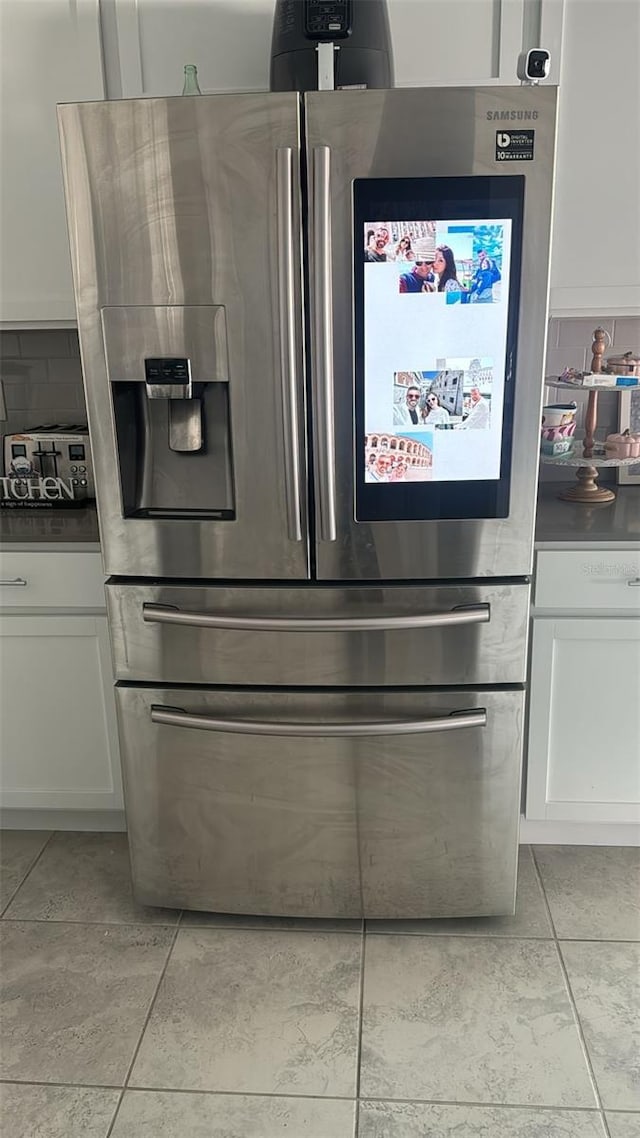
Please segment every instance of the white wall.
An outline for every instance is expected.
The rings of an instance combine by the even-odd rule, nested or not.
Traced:
[[[107,80],[110,98],[139,94],[161,96],[181,93],[183,66],[187,62],[196,64],[202,92],[268,90],[272,25],[275,0],[124,0],[101,0],[103,30],[107,41]],[[389,0],[397,86],[414,86],[484,80],[498,75],[501,48],[500,19],[522,39],[523,0]],[[115,40],[132,45],[137,39],[140,45],[140,61],[120,59],[124,90],[118,90],[118,73],[110,66]],[[141,90],[127,90],[127,76],[137,69],[141,72]],[[517,51],[509,51],[510,80],[515,82]]]

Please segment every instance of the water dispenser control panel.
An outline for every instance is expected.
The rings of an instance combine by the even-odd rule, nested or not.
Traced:
[[[152,398],[192,398],[190,359],[186,358],[146,358],[144,362],[145,366],[145,376],[148,394]]]

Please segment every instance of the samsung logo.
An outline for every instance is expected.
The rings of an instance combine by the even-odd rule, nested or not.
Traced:
[[[538,117],[538,110],[503,110],[501,111],[487,111],[486,116],[487,120],[492,121],[498,120],[502,121],[507,120],[511,121],[516,120],[536,120]]]

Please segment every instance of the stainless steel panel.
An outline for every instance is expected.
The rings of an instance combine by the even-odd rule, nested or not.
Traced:
[[[520,683],[525,681],[529,594],[529,585],[492,583],[427,587],[389,586],[241,587],[108,582],[106,590],[116,674],[120,680],[177,683],[304,686],[337,686]]]
[[[294,93],[135,100],[67,105],[58,109],[79,330],[96,479],[103,553],[107,572],[122,575],[288,579],[309,577],[305,495],[294,492],[306,479],[303,421],[303,388],[299,97]],[[117,362],[139,374],[135,343],[154,356],[167,337],[175,343],[175,309],[187,307],[182,326],[185,344],[209,345],[214,378],[228,380],[233,451],[235,520],[122,517],[114,420],[110,397],[100,311],[105,310],[105,334],[117,323],[123,354]],[[283,185],[278,175],[279,151],[291,150],[288,206],[282,201]],[[294,296],[284,317],[279,308],[283,300],[281,255],[288,242],[287,288]],[[290,360],[294,371],[286,386],[280,381],[283,356]],[[141,326],[151,312],[154,317],[144,333]],[[116,370],[110,342],[109,370]],[[198,459],[178,455],[186,464]],[[193,373],[194,380],[213,378]]]
[[[453,691],[317,693],[214,691],[116,687],[135,893],[143,903],[235,913],[323,917],[433,917],[508,914],[514,908],[524,693],[516,691]],[[192,729],[152,721],[152,708],[175,708],[176,703],[187,715],[268,723],[278,732],[276,737]],[[453,719],[471,715],[478,726],[401,735],[369,734],[372,720],[389,723]],[[326,722],[342,727],[341,737],[288,738],[284,729],[292,724],[314,726]],[[360,725],[366,726],[366,738],[348,733]]]
[[[215,382],[228,382],[230,377],[227,342],[226,316],[224,306],[200,305],[181,305],[106,307],[101,312],[107,371],[111,382],[145,380],[144,358],[186,356],[190,363],[190,376],[192,383]]]
[[[317,316],[332,295],[332,319],[317,343],[332,342],[333,368],[325,361],[313,378],[316,402],[327,389],[327,374],[333,375],[333,415],[316,418],[314,445],[320,457],[335,445],[336,541],[324,525],[326,494],[317,495],[317,574],[320,579],[436,579],[526,575],[531,572],[542,386],[545,356],[553,166],[556,126],[556,90],[549,87],[487,87],[372,91],[312,92],[305,95],[309,185],[321,194],[320,205],[311,202],[311,305]],[[355,523],[354,506],[352,183],[354,178],[486,175],[525,174],[526,180],[510,515],[507,519],[393,523]],[[502,129],[493,114],[534,111],[535,145],[535,161],[496,163],[496,129]],[[331,244],[327,251],[324,229],[328,213],[331,218]],[[329,201],[320,174],[325,171],[329,181]],[[327,441],[327,425],[335,426]]]

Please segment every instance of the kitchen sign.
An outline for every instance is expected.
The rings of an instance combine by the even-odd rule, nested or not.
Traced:
[[[85,499],[76,500],[74,487],[71,481],[58,477],[12,478],[7,476],[0,478],[0,508],[51,508],[63,506],[68,508],[84,504]]]

